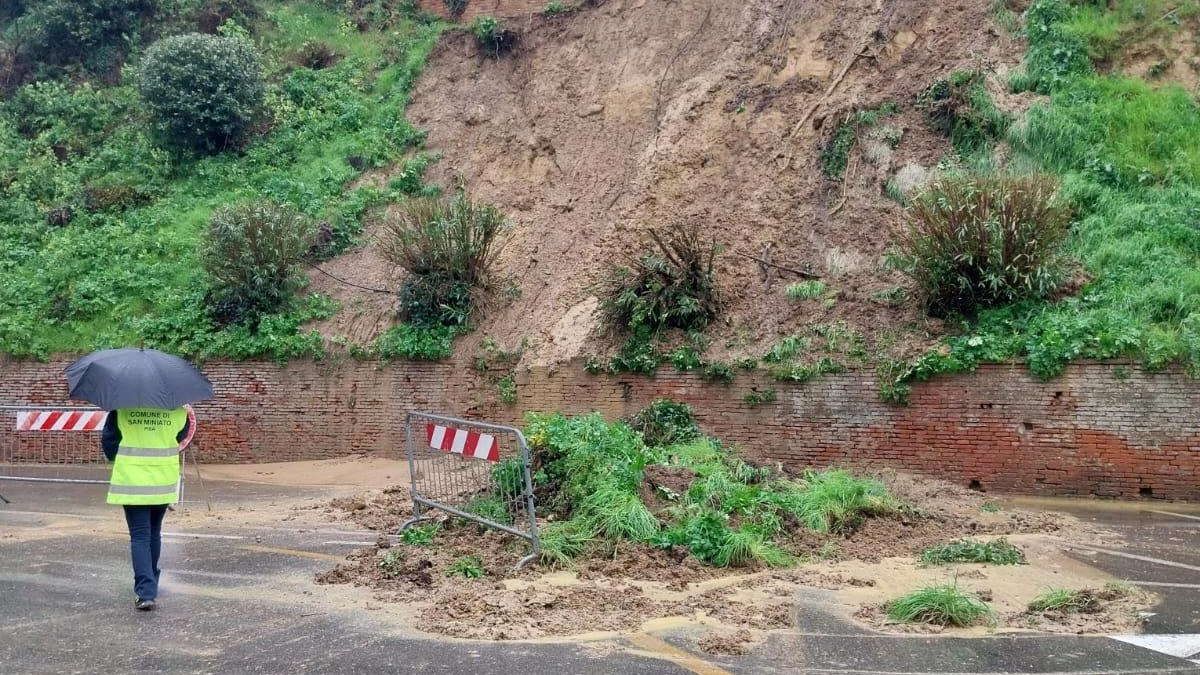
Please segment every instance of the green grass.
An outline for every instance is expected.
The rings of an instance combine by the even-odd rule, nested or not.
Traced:
[[[1087,590],[1072,590],[1060,588],[1052,588],[1034,598],[1028,605],[1028,612],[1053,612],[1061,614],[1084,613],[1090,613],[1098,611],[1100,607],[1099,599],[1091,592]]]
[[[886,604],[887,617],[893,621],[963,627],[974,625],[984,620],[995,621],[995,612],[982,600],[976,595],[962,591],[954,585],[944,585],[922,588]]]
[[[824,294],[826,287],[825,282],[818,280],[810,280],[789,285],[785,290],[785,293],[789,299],[796,300],[804,300],[818,297]]]
[[[858,479],[843,471],[809,472],[804,482],[789,481],[777,467],[753,465],[712,438],[689,436],[689,440],[649,448],[640,434],[623,422],[608,423],[595,414],[572,418],[556,415],[531,415],[526,435],[541,467],[535,480],[539,491],[539,513],[554,518],[541,532],[543,564],[568,567],[572,559],[586,553],[586,542],[595,541],[610,549],[622,543],[641,543],[667,549],[684,546],[690,555],[708,564],[723,567],[757,564],[772,567],[792,566],[797,561],[783,550],[786,538],[798,529],[798,523],[814,522],[821,531],[847,532],[864,518],[893,512],[899,506],[878,481]],[[640,496],[651,491],[643,472],[655,465],[667,465],[684,482],[670,491],[659,491],[654,512]]]
[[[847,532],[853,530],[865,517],[893,512],[899,507],[880,481],[869,479],[857,478],[842,469],[820,473],[809,473],[805,479],[805,490],[797,497],[795,513],[808,528],[817,532]]]
[[[483,577],[485,573],[480,556],[468,555],[458,559],[447,569],[446,576],[461,576],[468,579],[478,579]]]
[[[302,301],[278,314],[263,337],[213,325],[202,312],[205,281],[194,256],[200,233],[214,208],[236,201],[267,198],[290,204],[310,217],[332,223],[337,245],[348,246],[358,235],[364,213],[392,197],[372,187],[346,188],[361,172],[346,161],[359,157],[364,168],[388,166],[425,138],[403,118],[408,94],[441,28],[402,20],[386,32],[342,29],[343,15],[316,3],[262,2],[266,19],[252,29],[264,52],[271,126],[268,133],[252,140],[243,152],[196,159],[174,159],[154,145],[131,82],[107,86],[40,86],[0,107],[0,173],[6,186],[0,211],[0,352],[23,356],[42,356],[138,342],[196,356],[321,356],[322,339],[308,335],[300,325],[315,318]],[[286,69],[294,50],[310,39],[327,42],[346,58],[325,70]],[[91,186],[126,187],[146,197],[124,209],[91,209],[82,197]],[[65,228],[46,227],[43,213],[62,204],[72,205],[75,219]],[[52,147],[67,142],[74,148],[65,162],[55,160]],[[31,119],[45,119],[26,135],[16,130]],[[32,108],[19,106],[17,100],[34,102]]]
[[[920,562],[931,565],[939,565],[958,562],[985,563],[999,565],[1019,565],[1026,564],[1024,554],[1002,537],[992,541],[984,542],[968,539],[964,539],[937,546],[926,548],[919,556]]]
[[[422,545],[429,544],[441,530],[441,525],[437,523],[425,523],[427,524],[413,526],[403,530],[400,534],[401,541],[406,544],[411,545]]]
[[[1013,84],[1049,95],[1049,101],[1035,104],[1024,123],[1015,125],[1007,135],[1020,161],[1060,175],[1063,195],[1075,206],[1075,223],[1065,245],[1065,253],[1078,261],[1089,280],[1078,294],[1058,301],[1027,301],[982,311],[974,318],[956,321],[958,334],[945,340],[949,353],[932,352],[912,363],[897,377],[896,384],[923,380],[940,373],[970,371],[983,362],[1023,359],[1035,375],[1045,379],[1058,376],[1069,362],[1080,359],[1139,358],[1150,372],[1181,362],[1194,377],[1200,373],[1200,231],[1193,224],[1200,209],[1200,147],[1194,141],[1200,134],[1200,108],[1190,93],[1175,85],[1154,86],[1139,79],[1097,74],[1089,54],[1099,57],[1142,36],[1177,30],[1171,20],[1157,21],[1169,8],[1165,3],[1115,2],[1111,11],[1092,4],[1071,5],[1061,0],[1036,0],[1026,14],[1025,30],[1030,44],[1025,70]],[[1196,2],[1179,3],[1179,17],[1196,11]]]

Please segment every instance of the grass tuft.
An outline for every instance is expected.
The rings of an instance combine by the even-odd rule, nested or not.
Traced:
[[[1100,610],[1100,602],[1096,595],[1088,590],[1073,590],[1058,588],[1052,588],[1037,597],[1029,603],[1028,608],[1030,612],[1056,613],[1061,614],[1086,613],[1094,613]]]
[[[810,472],[805,477],[806,489],[795,496],[794,513],[809,529],[819,532],[836,532],[843,533],[851,531],[868,516],[894,512],[898,505],[881,482],[871,479],[860,479],[843,470],[835,470],[822,473]]]
[[[894,621],[964,627],[973,625],[984,619],[994,621],[996,615],[990,606],[976,595],[962,591],[954,585],[943,585],[920,589],[888,603],[886,609],[888,617]]]

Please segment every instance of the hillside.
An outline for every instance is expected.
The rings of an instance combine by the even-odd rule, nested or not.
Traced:
[[[893,386],[989,360],[1025,359],[1038,375],[1053,376],[1069,359],[1141,356],[1148,367],[1200,362],[1198,238],[1200,167],[1191,138],[1200,125],[1196,101],[1196,3],[1120,2],[1107,9],[1048,0],[1029,3],[973,0],[941,6],[880,0],[654,3],[635,0],[593,0],[563,12],[508,20],[521,36],[514,50],[498,56],[482,51],[471,34],[382,3],[360,3],[353,17],[319,3],[261,3],[240,19],[263,54],[273,120],[236,153],[180,160],[158,151],[144,125],[131,75],[47,71],[55,83],[11,89],[0,122],[4,191],[0,351],[22,356],[81,350],[139,340],[195,355],[285,358],[345,351],[362,358],[398,319],[392,292],[403,279],[374,249],[379,220],[416,194],[463,178],[473,199],[498,206],[511,220],[491,286],[455,347],[456,361],[466,369],[483,350],[531,365],[618,352],[628,336],[604,328],[595,309],[613,270],[648,251],[647,229],[692,223],[721,247],[714,272],[722,309],[701,340],[671,330],[653,348],[662,354],[686,341],[709,363],[761,358],[788,344],[789,378],[874,363]],[[945,318],[929,316],[913,279],[888,262],[906,227],[904,206],[932,176],[1055,174],[1073,214],[1063,283],[1050,295]],[[205,313],[207,282],[193,252],[215,207],[255,197],[276,199],[330,225],[342,252],[309,271],[308,294],[252,326],[220,324]],[[968,146],[934,128],[929,101],[963,86],[960,110],[983,129]],[[161,33],[200,29],[205,16],[170,15],[158,4]],[[337,55],[332,64],[304,64],[301,47],[322,40]],[[88,198],[114,189],[129,198],[113,208]],[[50,224],[50,213],[67,206],[74,216],[67,228]],[[788,287],[811,275],[820,281],[789,297]],[[1,15],[10,43],[16,21]],[[127,65],[135,69],[142,47],[133,47]]]

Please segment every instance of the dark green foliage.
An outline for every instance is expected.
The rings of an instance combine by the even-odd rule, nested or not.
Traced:
[[[370,355],[386,360],[397,358],[412,360],[440,360],[448,357],[453,353],[452,340],[463,332],[461,327],[435,324],[421,324],[401,323],[391,328],[377,339],[371,350]]]
[[[491,471],[491,478],[499,493],[508,499],[525,493],[525,480],[524,463],[520,457],[513,457],[497,463]]]
[[[409,545],[423,545],[431,543],[434,538],[441,530],[441,525],[438,523],[428,523],[421,525],[413,525],[401,531],[400,536],[402,542]]]
[[[728,385],[734,381],[733,367],[728,363],[716,362],[707,362],[702,365],[700,372],[702,379]]]
[[[1002,537],[988,542],[965,539],[925,549],[919,556],[920,561],[925,564],[936,565],[960,562],[985,563],[999,565],[1021,565],[1026,563],[1023,553],[1016,547]]]
[[[507,27],[502,20],[489,16],[481,16],[475,18],[470,25],[470,29],[481,49],[497,57],[515,47],[519,40],[519,35]]]
[[[142,60],[138,74],[138,90],[154,121],[162,131],[164,141],[171,147],[203,153],[218,152],[241,143],[260,114],[265,94],[265,87],[258,55],[252,42],[243,38],[217,36],[194,33],[165,38],[150,46]]]
[[[446,570],[446,576],[461,576],[468,579],[478,579],[483,577],[485,573],[480,556],[471,555],[459,558]]]
[[[461,17],[468,5],[468,0],[443,0],[446,7],[447,11],[452,18],[457,19]]]
[[[311,221],[290,208],[267,202],[250,202],[218,209],[211,217],[199,250],[199,260],[210,281],[211,293],[207,304],[211,316],[221,324],[248,322],[255,326],[260,317],[280,309],[305,282],[302,259],[314,242],[316,227]]]
[[[633,429],[639,432],[647,445],[653,447],[671,445],[690,441],[700,436],[700,431],[695,422],[691,407],[662,397],[631,417],[628,422]]]
[[[1036,0],[1025,13],[1023,31],[1029,42],[1026,60],[1027,73],[1020,80],[1014,80],[1014,89],[1035,91],[1042,94],[1048,94],[1080,76],[1090,74],[1093,70],[1085,40],[1077,34],[1069,30],[1066,24],[1073,10],[1065,0]]]
[[[146,19],[152,15],[157,3],[153,0],[31,0],[15,10],[16,20],[11,32],[17,58],[27,60],[38,66],[67,66],[80,65],[90,72],[106,76],[123,61],[129,50],[136,45]]]
[[[499,237],[506,223],[504,215],[492,205],[474,203],[468,197],[461,182],[452,198],[419,198],[406,201],[399,213],[385,221],[379,249],[384,258],[408,271],[411,275],[400,289],[401,309],[411,322],[460,326],[467,323],[471,312],[473,290],[486,288],[488,273],[498,251]]]
[[[1057,288],[1064,278],[1064,262],[1061,250],[1069,231],[1073,212],[1057,195],[1058,182],[1050,176],[998,177],[949,178],[937,182],[915,197],[907,211],[908,229],[901,235],[897,265],[914,278],[924,295],[925,305],[930,313],[941,317],[955,312],[972,313],[981,308],[1028,298],[1044,298]]]
[[[669,328],[700,331],[716,316],[720,307],[712,264],[719,250],[715,240],[705,240],[697,223],[681,224],[662,231],[650,230],[649,235],[658,249],[657,253],[646,253],[637,260],[633,268],[618,268],[602,299],[602,309],[609,324],[616,328],[629,330],[636,336],[648,336]]]
[[[986,90],[983,74],[979,71],[957,71],[945,80],[940,80],[919,94],[917,100],[918,106],[925,110],[932,128],[950,139],[953,146],[960,156],[969,157],[978,153],[990,152],[995,143],[1004,136],[1012,121],[1010,116],[996,109]]]
[[[944,585],[923,588],[888,603],[886,609],[888,617],[894,621],[926,623],[942,626],[956,626],[963,627],[973,625],[983,619],[994,619],[995,613],[984,601],[974,594],[963,592],[953,585]]]
[[[513,518],[507,507],[504,496],[500,495],[487,494],[476,497],[469,502],[462,510],[476,515],[481,518],[505,525],[513,525]]]
[[[755,389],[744,395],[743,400],[747,406],[753,408],[768,403],[774,402],[777,396],[775,388],[760,391]]]
[[[846,533],[854,530],[866,517],[894,512],[898,507],[881,482],[871,479],[860,479],[843,470],[835,470],[822,473],[810,472],[805,475],[805,490],[795,497],[795,513],[812,531]]]

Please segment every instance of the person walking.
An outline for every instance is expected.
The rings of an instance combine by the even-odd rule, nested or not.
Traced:
[[[171,410],[152,408],[122,408],[108,412],[100,441],[104,454],[113,465],[107,499],[108,503],[122,505],[129,532],[131,559],[134,575],[135,608],[144,611],[154,610],[160,576],[161,528],[168,506],[177,502],[180,479],[180,442],[187,436],[190,424],[186,410],[180,407]]]

